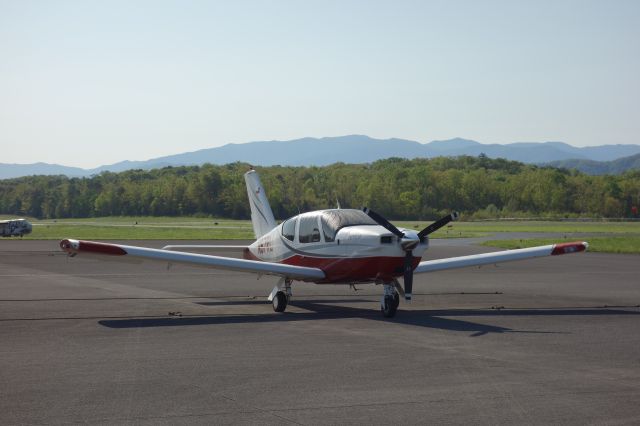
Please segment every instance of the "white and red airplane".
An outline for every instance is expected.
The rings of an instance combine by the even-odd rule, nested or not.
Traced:
[[[381,304],[381,311],[385,317],[395,316],[401,295],[411,301],[413,274],[429,272],[584,251],[589,245],[585,242],[575,242],[425,261],[421,259],[429,244],[429,234],[457,218],[457,213],[452,213],[418,232],[408,229],[399,229],[371,209],[330,209],[299,214],[277,225],[258,175],[253,169],[244,174],[251,210],[252,223],[257,240],[249,246],[173,245],[160,249],[69,239],[61,240],[60,246],[69,256],[86,255],[108,256],[113,260],[154,260],[170,263],[181,263],[205,267],[254,273],[258,275],[275,275],[281,278],[268,297],[277,313],[284,311],[292,294],[292,284],[295,280],[320,284],[338,284],[351,285],[365,283],[382,284],[384,289]],[[242,250],[244,259],[225,257],[188,252],[188,250],[231,250]],[[397,280],[403,277],[403,285]]]

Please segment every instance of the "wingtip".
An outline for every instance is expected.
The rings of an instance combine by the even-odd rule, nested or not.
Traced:
[[[128,252],[118,245],[98,242],[69,239],[62,239],[59,244],[61,249],[66,253],[74,255],[80,252],[109,255],[126,255]]]
[[[68,253],[72,252],[78,248],[78,240],[68,239],[64,239],[59,242],[59,244],[60,248],[64,251]]]
[[[554,245],[552,251],[551,255],[560,255],[581,252],[586,251],[589,246],[587,242],[572,242],[568,243],[559,243]]]

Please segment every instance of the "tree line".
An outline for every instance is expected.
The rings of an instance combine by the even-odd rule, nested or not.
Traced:
[[[483,155],[410,160],[394,158],[377,161],[371,164],[337,164],[321,167],[257,167],[276,218],[283,219],[304,211],[336,207],[338,202],[344,208],[355,208],[366,205],[395,220],[432,220],[455,209],[469,218],[514,217],[523,216],[608,217],[613,218],[637,216],[637,207],[640,203],[640,170],[616,176],[590,176],[573,170],[539,167],[502,159],[490,159]],[[45,218],[77,218],[111,216],[164,216],[195,215],[246,220],[250,215],[243,175],[250,167],[246,162],[219,166],[213,165],[174,167],[150,170],[132,170],[119,173],[106,172],[87,178],[69,178],[65,176],[31,176],[0,181],[0,213]]]

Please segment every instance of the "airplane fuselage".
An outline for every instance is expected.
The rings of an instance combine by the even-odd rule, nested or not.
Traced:
[[[289,219],[258,239],[246,249],[244,255],[245,259],[317,268],[325,272],[326,278],[316,283],[349,284],[364,282],[388,282],[403,275],[403,271],[406,253],[398,243],[398,238],[382,226],[374,223],[361,210],[324,210],[302,214]],[[427,238],[413,249],[413,269],[417,266],[424,252],[429,247]],[[407,236],[417,237],[415,231],[403,230]]]

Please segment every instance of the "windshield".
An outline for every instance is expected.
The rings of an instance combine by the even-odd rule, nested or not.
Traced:
[[[321,221],[326,241],[333,241],[338,230],[344,227],[360,225],[379,225],[361,210],[349,209],[338,209],[336,210],[327,210],[322,212],[321,217]]]

